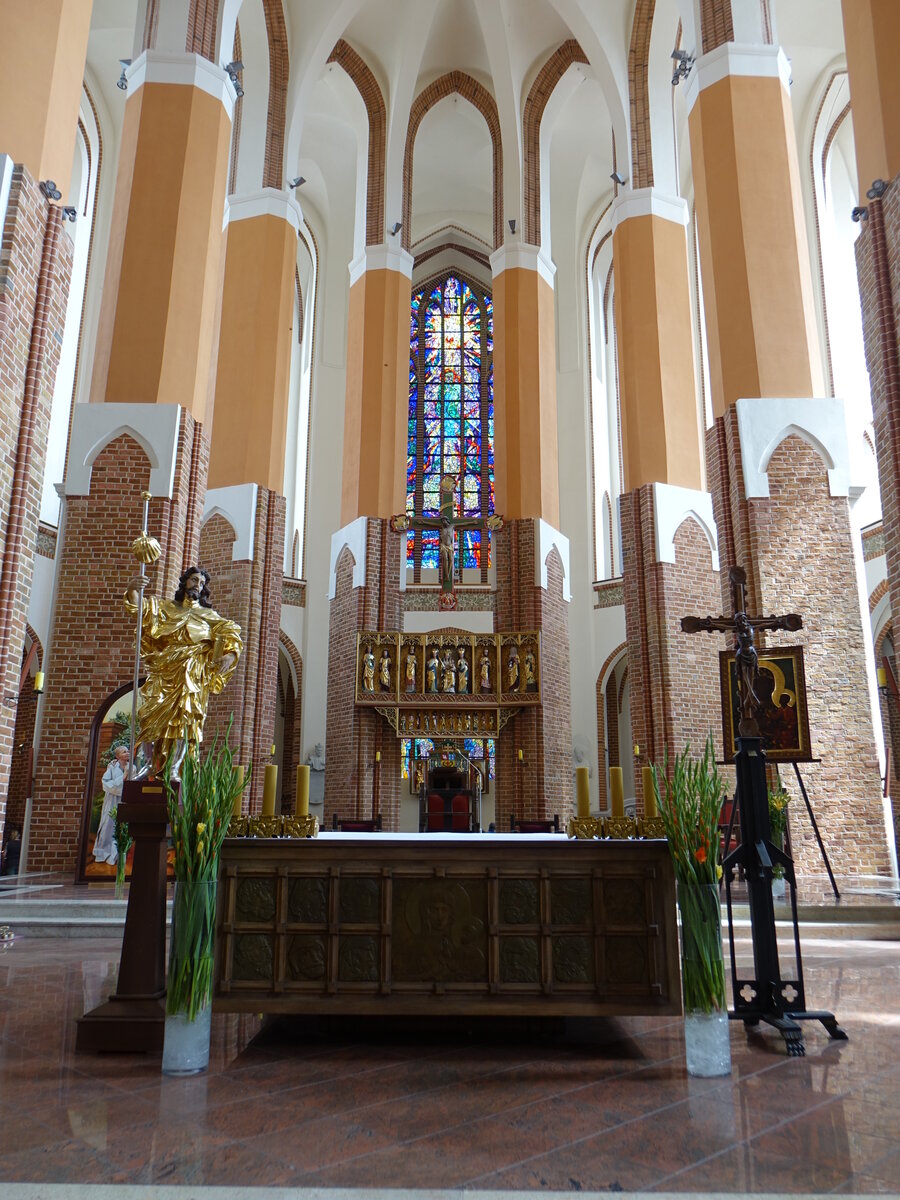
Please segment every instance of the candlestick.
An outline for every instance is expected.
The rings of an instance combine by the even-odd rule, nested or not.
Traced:
[[[612,811],[612,817],[624,817],[624,794],[623,771],[620,766],[611,766],[609,770]]]
[[[263,803],[262,816],[275,816],[275,809],[278,769],[275,764],[270,763],[265,766]]]
[[[652,768],[645,765],[642,769],[642,773],[644,808],[644,817],[658,817],[658,809],[656,793],[654,783],[654,776]]]
[[[380,763],[381,759],[381,752],[380,750],[376,750],[375,755],[375,761],[376,763]]]
[[[306,764],[300,764],[297,769],[297,782],[295,806],[295,816],[306,817],[309,813],[309,800],[310,766]]]
[[[517,757],[519,762],[523,762],[524,758],[524,753],[522,748],[517,749]]]
[[[578,818],[590,818],[590,799],[589,772],[587,766],[578,766],[576,770],[576,810]]]
[[[35,675],[33,689],[36,694],[42,694],[44,689],[45,674],[42,670],[38,670]]]
[[[233,816],[238,817],[242,815],[243,786],[245,774],[245,769],[243,765],[238,765],[236,768],[238,780],[241,785],[241,789],[235,797],[233,804]]]

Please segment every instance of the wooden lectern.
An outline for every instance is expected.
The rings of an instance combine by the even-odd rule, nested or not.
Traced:
[[[166,931],[167,833],[168,815],[165,784],[160,780],[125,780],[118,814],[127,823],[135,844],[132,871],[116,993],[111,998],[77,1020],[76,1051],[161,1052],[163,1047],[166,982],[165,954]]]

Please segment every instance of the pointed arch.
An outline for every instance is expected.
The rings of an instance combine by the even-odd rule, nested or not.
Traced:
[[[416,136],[421,122],[430,109],[442,99],[456,93],[469,102],[479,111],[486,121],[492,142],[493,185],[493,228],[494,248],[498,249],[503,240],[502,200],[503,192],[503,164],[499,117],[496,101],[483,85],[471,76],[460,70],[453,70],[435,80],[420,93],[411,107],[403,163],[402,245],[409,251],[411,242],[413,161]]]
[[[368,64],[343,38],[336,43],[327,61],[334,62],[341,66],[356,86],[367,110],[369,126],[366,207],[366,245],[381,244],[385,239],[385,171],[386,107],[380,86]]]
[[[570,66],[576,63],[588,64],[588,58],[575,38],[563,42],[549,57],[539,71],[528,93],[523,112],[523,152],[525,241],[533,245],[540,245],[541,237],[540,131],[543,114],[552,93]]]

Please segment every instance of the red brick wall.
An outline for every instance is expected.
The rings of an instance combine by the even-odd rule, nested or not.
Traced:
[[[301,762],[302,700],[303,672],[302,659],[296,647],[290,638],[282,632],[280,636],[280,641],[283,652],[291,659],[296,676],[296,691],[293,679],[289,673],[284,708],[283,759],[285,775],[283,783],[282,794],[289,797],[289,807],[291,811],[296,793],[296,771]]]
[[[398,829],[400,812],[400,742],[380,714],[355,707],[356,635],[361,629],[399,629],[401,619],[399,581],[401,548],[405,548],[405,539],[391,532],[387,520],[367,519],[366,582],[362,588],[353,588],[353,557],[346,547],[337,561],[335,595],[330,606],[326,726],[325,819],[329,826],[333,812],[346,817],[371,817],[374,803],[382,814],[384,829]],[[374,766],[376,750],[382,751],[380,768]]]
[[[206,736],[209,740],[217,732],[223,737],[233,715],[231,742],[240,763],[253,766],[253,781],[248,791],[249,812],[261,809],[265,765],[269,762],[274,735],[277,696],[279,636],[285,504],[282,496],[259,487],[255,520],[253,561],[232,561],[234,530],[224,518],[216,513],[203,527],[200,538],[200,561],[212,575],[211,592],[214,608],[241,626],[244,649],[233,677],[223,692],[210,701]]]
[[[23,166],[14,167],[4,228],[0,244],[0,550],[3,556],[4,586],[8,588],[0,615],[0,694],[17,696],[32,579],[51,404],[59,358],[72,263],[72,243],[57,210],[48,222],[50,210],[36,183]],[[0,705],[0,805],[6,805],[17,716],[15,705]],[[26,410],[26,376],[32,372],[31,401]],[[17,497],[12,496],[16,477],[19,489]]]
[[[496,820],[498,830],[507,830],[513,813],[519,818],[540,818],[558,813],[563,823],[573,811],[573,780],[568,621],[568,605],[563,596],[563,567],[555,547],[547,558],[548,589],[535,586],[535,521],[528,519],[508,522],[495,537],[497,572],[496,630],[535,629],[541,631],[541,709],[524,710],[510,720],[497,741]],[[524,766],[519,765],[516,750],[523,750]]]
[[[670,759],[688,744],[698,752],[712,729],[717,751],[721,755],[721,724],[718,691],[718,654],[725,641],[710,635],[685,635],[680,628],[681,616],[719,611],[719,576],[713,569],[709,542],[696,521],[688,517],[675,533],[675,564],[656,562],[652,487],[648,485],[621,497],[623,568],[633,742],[641,748],[634,762],[637,811],[643,813],[642,766],[662,762],[666,748]]]
[[[716,468],[711,473],[721,491],[714,493],[717,521],[728,522],[733,532],[735,560],[748,570],[748,610],[769,613],[800,612],[805,628],[796,634],[778,633],[759,643],[770,645],[804,645],[812,749],[824,762],[801,767],[834,870],[843,875],[886,873],[889,868],[880,794],[880,782],[865,675],[863,623],[860,613],[847,498],[830,497],[825,464],[808,444],[796,436],[786,439],[775,451],[768,467],[770,498],[744,500],[736,415],[733,409],[710,430],[708,446]],[[803,874],[822,874],[823,867],[802,802],[795,797],[790,821],[796,859]],[[792,773],[781,771],[789,791],[797,792]],[[723,570],[723,604],[730,605],[726,574]]]
[[[65,534],[60,550],[59,585],[49,647],[40,748],[36,765],[29,861],[32,870],[74,871],[81,820],[90,723],[110,692],[133,677],[134,622],[123,607],[124,584],[138,572],[128,549],[141,525],[140,492],[149,488],[150,466],[143,448],[125,433],[105,447],[94,461],[89,496],[67,497]],[[150,571],[150,593],[171,598],[185,559],[185,518],[192,505],[202,505],[202,488],[191,491],[191,473],[197,470],[195,446],[204,444],[205,436],[195,440],[193,418],[183,411],[179,430],[173,500],[155,498],[150,504],[149,532],[160,540],[163,556]]]
[[[26,803],[30,789],[30,766],[32,762],[32,749],[38,697],[33,690],[33,678],[29,675],[19,696],[18,701],[5,819],[8,824],[15,825],[21,830],[23,826]]]

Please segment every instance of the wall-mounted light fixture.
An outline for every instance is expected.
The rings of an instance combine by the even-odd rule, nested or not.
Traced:
[[[624,186],[626,182],[626,179],[620,175],[620,173],[615,169],[610,175],[610,179],[619,186]]]
[[[671,81],[672,85],[676,86],[683,80],[687,78],[694,64],[694,59],[686,50],[676,49],[672,52],[671,57],[675,64],[674,70]]]
[[[288,182],[288,188],[291,190],[298,188],[306,182],[305,177],[301,176],[296,176]]]
[[[864,220],[868,220],[868,210],[867,206],[855,206],[851,211],[851,218],[855,223],[859,223]]]
[[[245,94],[238,74],[244,70],[244,63],[238,59],[225,65],[224,69],[232,84],[237,98],[239,99]]]
[[[77,209],[73,206],[70,205],[63,207],[62,212],[65,218],[69,221],[73,223],[77,220]]]
[[[402,222],[398,221],[390,228],[390,233],[392,236],[396,236],[402,228]]]
[[[47,180],[39,182],[39,190],[46,199],[56,201],[61,200],[61,193],[54,180]]]
[[[508,226],[511,234],[514,235],[516,232],[516,225],[517,227],[516,219],[508,219]]]
[[[128,82],[126,76],[126,68],[131,65],[132,59],[128,59],[122,59],[118,60],[122,68],[121,73],[116,85],[119,90],[126,91],[128,87]]]
[[[35,675],[34,679],[33,690],[35,694],[39,695],[43,694],[44,688],[45,674],[42,670],[38,670]]]

